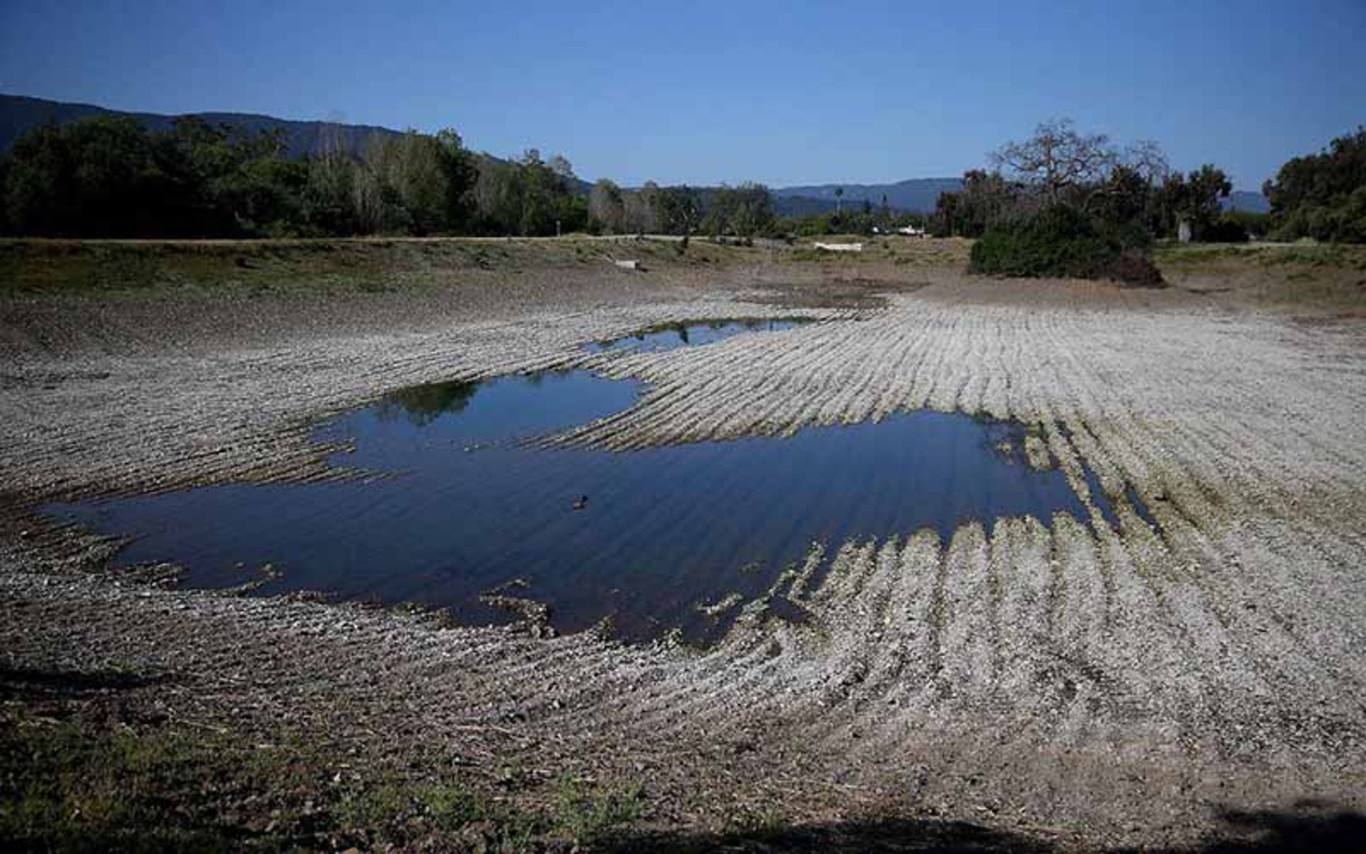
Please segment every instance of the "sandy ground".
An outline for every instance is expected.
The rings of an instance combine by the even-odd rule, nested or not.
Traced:
[[[440,742],[469,757],[465,775],[496,782],[512,768],[532,780],[566,767],[645,780],[657,828],[705,831],[740,814],[829,823],[875,812],[957,819],[1071,845],[1185,845],[1216,831],[1228,811],[1301,809],[1307,799],[1357,810],[1366,802],[1366,325],[1355,319],[1300,319],[1233,308],[1182,291],[1122,291],[1105,284],[982,282],[943,269],[827,271],[786,266],[672,274],[539,272],[512,282],[493,276],[435,293],[358,294],[319,305],[301,296],[246,300],[11,298],[0,305],[3,508],[0,519],[0,656],[13,667],[120,667],[173,676],[145,698],[187,719],[325,733],[375,751]],[[618,448],[787,431],[815,422],[859,421],[921,406],[1024,419],[1092,508],[1096,523],[1026,518],[962,526],[947,544],[922,531],[889,541],[831,544],[835,567],[819,585],[802,571],[776,588],[811,614],[798,626],[753,603],[725,641],[705,652],[671,645],[626,646],[588,634],[539,641],[511,629],[443,628],[431,619],[346,606],[178,590],[95,571],[112,546],[28,515],[34,503],[226,481],[333,477],[307,435],[317,420],[405,384],[574,364],[649,380],[650,390],[632,411],[579,431],[571,440]],[[576,345],[664,320],[790,312],[786,304],[833,322],[664,353],[585,357]],[[1117,531],[1102,522],[1081,473],[1090,465],[1122,518]],[[1149,507],[1157,528],[1138,517],[1129,489]]]

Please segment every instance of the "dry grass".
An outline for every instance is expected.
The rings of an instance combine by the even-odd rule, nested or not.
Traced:
[[[671,240],[600,239],[576,236],[559,239],[443,238],[383,238],[228,241],[74,241],[26,239],[0,239],[0,294],[113,293],[132,291],[201,291],[253,294],[302,290],[312,293],[375,291],[448,284],[473,271],[515,272],[535,269],[607,267],[614,257],[636,258],[656,267],[705,267],[761,257],[753,250],[695,242],[687,253],[679,253]]]
[[[1251,244],[1247,245],[1200,245],[1163,247],[1156,254],[1155,259],[1167,279],[1175,285],[1225,303],[1233,301],[1263,307],[1294,311],[1332,311],[1360,315],[1366,314],[1366,247],[1328,244],[1286,244],[1270,245]]]

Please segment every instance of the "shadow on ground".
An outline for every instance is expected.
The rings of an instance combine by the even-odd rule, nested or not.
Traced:
[[[1228,809],[1221,811],[1220,817],[1227,832],[1223,836],[1197,849],[1205,854],[1231,854],[1235,852],[1283,851],[1300,852],[1359,852],[1366,849],[1366,814],[1342,808],[1335,804],[1313,801],[1301,803],[1288,810],[1243,811]]]
[[[0,697],[35,699],[49,697],[80,697],[85,695],[128,690],[161,683],[168,680],[164,675],[149,676],[117,670],[95,671],[68,671],[6,666],[0,663]]]
[[[708,834],[651,834],[621,839],[606,850],[621,852],[693,852],[716,851],[747,852],[1025,852],[1050,852],[1061,848],[1053,839],[955,821],[883,819],[877,820],[816,825],[767,827],[759,830]],[[1174,854],[1235,854],[1239,852],[1361,852],[1366,841],[1366,815],[1317,802],[1307,802],[1283,811],[1220,811],[1220,826],[1205,842],[1191,847],[1166,849]],[[1118,848],[1115,852],[1151,850]],[[1076,844],[1064,847],[1076,850]]]

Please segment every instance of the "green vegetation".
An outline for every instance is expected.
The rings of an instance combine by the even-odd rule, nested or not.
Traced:
[[[885,204],[875,208],[866,200],[860,208],[852,211],[830,212],[795,218],[783,218],[775,220],[771,230],[774,235],[790,235],[794,237],[820,237],[845,235],[867,237],[878,235],[893,235],[897,229],[908,226],[925,229],[929,220],[923,214],[894,211]]]
[[[448,130],[431,137],[413,132],[393,138],[374,138],[358,158],[335,149],[296,161],[283,156],[280,139],[267,133],[247,137],[192,117],[180,118],[168,132],[150,132],[132,117],[96,117],[67,125],[40,127],[18,139],[0,167],[3,226],[7,233],[56,237],[264,237],[369,234],[428,234],[477,226],[481,212],[472,204],[471,189],[477,171],[475,158],[462,148],[458,134]]]
[[[386,395],[379,404],[377,413],[380,420],[393,420],[402,415],[410,423],[416,426],[424,426],[444,414],[461,412],[466,408],[482,384],[476,382],[444,382],[419,385],[396,390]]]
[[[613,833],[630,826],[644,818],[646,809],[642,786],[634,782],[617,785],[596,785],[572,775],[563,775],[558,782],[555,808],[560,823],[574,839],[590,844],[608,839]]]
[[[1122,244],[1101,235],[1092,219],[1080,211],[1064,205],[1054,205],[1034,214],[996,223],[971,249],[970,269],[974,272],[1013,276],[1066,276],[1078,278],[1098,278],[1106,276],[1123,252]]]
[[[1272,210],[1273,237],[1280,240],[1294,240],[1307,237],[1322,241],[1366,243],[1366,127],[1359,127],[1356,132],[1334,139],[1327,151],[1290,160],[1281,167],[1275,180],[1265,183],[1263,190],[1270,201]]]
[[[286,157],[279,137],[267,133],[246,135],[190,117],[179,118],[168,132],[149,131],[132,117],[96,117],[66,125],[40,127],[20,138],[0,163],[0,232],[30,236],[120,238],[292,237],[459,234],[530,236],[581,231],[588,227],[587,202],[576,194],[578,182],[564,157],[544,161],[534,148],[513,162],[470,153],[454,130],[373,137],[358,154],[342,150],[340,140],[301,160]]]
[[[179,118],[168,131],[150,131],[130,116],[100,116],[65,125],[42,126],[21,137],[0,161],[0,234],[76,238],[302,238],[371,235],[549,236],[588,231],[621,234],[663,231],[683,236],[682,252],[692,234],[703,228],[716,237],[732,235],[746,241],[770,229],[773,219],[770,192],[758,183],[698,190],[684,186],[662,188],[652,183],[632,192],[602,180],[585,196],[569,162],[559,155],[545,160],[535,148],[510,161],[467,151],[456,131],[374,136],[357,152],[345,150],[340,139],[325,141],[322,149],[298,160],[285,156],[282,138],[268,133],[246,134],[190,117]]]
[[[565,775],[540,798],[545,807],[516,808],[505,800],[475,791],[446,770],[461,767],[449,756],[380,769],[355,760],[349,753],[304,743],[261,743],[210,727],[185,730],[162,723],[107,724],[63,709],[60,717],[10,711],[0,715],[0,847],[10,850],[103,851],[205,851],[402,848],[520,850],[599,843],[641,822],[647,813],[644,793],[637,783],[596,782]]]
[[[1246,241],[1246,226],[1222,216],[1221,201],[1232,189],[1223,171],[1209,164],[1185,175],[1170,169],[1158,145],[1147,140],[1118,151],[1104,135],[1079,133],[1068,120],[1040,123],[1031,139],[1008,143],[993,155],[993,171],[973,170],[965,174],[962,192],[941,194],[933,223],[935,233],[981,237],[972,252],[971,269],[976,272],[1020,276],[1063,276],[1116,279],[1130,284],[1161,285],[1161,276],[1145,256],[1154,239],[1188,230],[1196,239]]]
[[[1166,173],[1165,161],[1154,144],[1141,144],[1122,156],[1103,135],[1081,135],[1066,121],[1041,124],[1029,141],[1007,143],[994,157],[995,171],[972,170],[965,175],[963,192],[941,195],[936,216],[936,232],[957,232],[981,237],[971,250],[970,269],[979,273],[1014,276],[1060,276],[1084,278],[1112,278],[1132,284],[1160,285],[1161,277],[1144,256],[1158,222],[1176,203],[1168,201],[1164,191],[1177,183],[1158,184],[1158,176]],[[1205,199],[1183,191],[1180,204],[1188,211],[1207,203]],[[1206,176],[1222,178],[1222,174],[1208,166],[1198,175],[1203,182]]]

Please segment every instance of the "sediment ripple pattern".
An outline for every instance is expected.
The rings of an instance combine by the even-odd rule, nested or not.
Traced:
[[[1151,821],[1206,798],[1332,791],[1360,801],[1366,779],[1366,335],[1352,326],[1329,333],[1264,316],[975,302],[936,295],[895,296],[886,309],[818,313],[824,323],[669,352],[584,355],[574,345],[657,318],[735,314],[726,300],[456,329],[446,336],[351,341],[309,352],[235,354],[189,364],[163,358],[101,366],[118,381],[81,383],[59,402],[31,402],[5,388],[6,409],[21,422],[5,466],[44,493],[81,492],[104,477],[124,490],[167,482],[327,473],[309,454],[298,411],[328,412],[370,392],[415,381],[571,364],[650,384],[633,409],[559,438],[616,450],[790,432],[807,425],[862,421],[921,407],[1020,418],[1034,429],[1032,460],[1062,467],[1093,516],[983,520],[961,526],[946,543],[931,531],[908,531],[881,541],[813,544],[811,557],[744,609],[723,641],[703,651],[659,643],[631,648],[586,635],[535,641],[502,629],[433,629],[398,618],[304,603],[230,599],[196,592],[111,590],[90,579],[56,580],[30,574],[31,552],[12,544],[1,554],[0,611],[59,617],[64,603],[103,601],[98,617],[80,625],[47,618],[0,630],[6,649],[37,647],[42,636],[67,638],[75,657],[120,653],[171,670],[256,649],[266,693],[281,703],[296,684],[332,677],[345,698],[376,690],[355,673],[402,674],[403,710],[375,713],[418,722],[423,737],[460,738],[454,721],[496,723],[564,750],[653,750],[688,766],[681,745],[729,745],[752,752],[773,779],[804,775],[844,785],[963,795],[966,768],[974,768],[973,797],[1041,817],[1065,815],[1109,767],[1135,768],[1137,777],[1086,808]],[[217,626],[186,653],[138,621],[147,608],[176,614],[176,627]],[[276,662],[259,648],[273,633],[309,634],[308,664]],[[134,440],[151,431],[173,436],[174,462]],[[59,413],[85,402],[104,419],[94,428]],[[1115,508],[1117,526],[1102,516],[1093,483]],[[134,462],[152,481],[127,474]],[[273,395],[294,401],[273,411]]]

